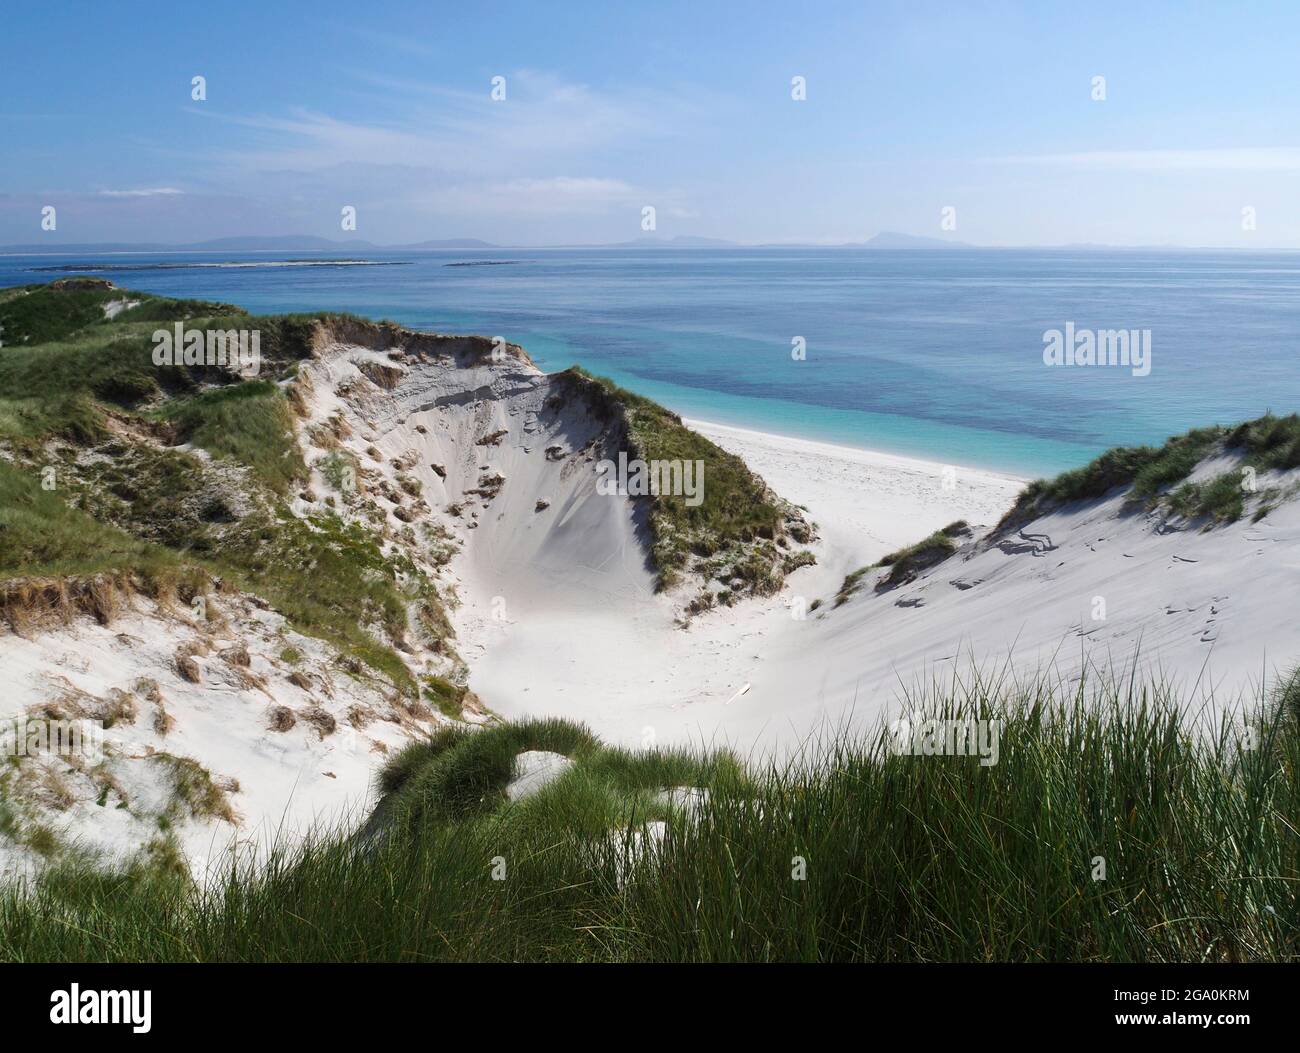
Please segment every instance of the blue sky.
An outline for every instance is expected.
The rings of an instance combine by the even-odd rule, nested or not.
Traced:
[[[307,233],[341,238],[340,208],[357,208],[357,237],[383,243],[464,236],[518,245],[617,241],[640,237],[642,207],[655,207],[658,235],[692,234],[753,242],[862,240],[883,228],[995,245],[1073,243],[1300,247],[1300,5],[1292,3],[709,3],[271,3],[57,3],[10,5],[0,49],[0,242],[190,241],[230,235]],[[39,228],[44,205],[58,208],[58,231]],[[807,78],[807,101],[791,100],[793,76]],[[191,100],[191,78],[207,80],[207,100]],[[494,76],[506,77],[506,100],[489,97]],[[956,231],[941,230],[943,208],[955,208]],[[1094,76],[1106,77],[1106,100],[1092,99]],[[1242,230],[1246,207],[1255,209],[1256,230]]]

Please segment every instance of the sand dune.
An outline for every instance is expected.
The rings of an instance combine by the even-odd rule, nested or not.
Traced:
[[[554,381],[520,355],[507,364],[475,363],[469,372],[414,366],[387,397],[393,404],[369,421],[386,456],[419,450],[418,474],[434,507],[466,501],[464,545],[450,567],[462,604],[453,615],[473,690],[501,716],[560,715],[586,720],[603,737],[630,745],[724,739],[745,747],[787,747],[827,720],[874,720],[920,680],[949,677],[962,661],[1001,662],[1029,671],[1050,666],[1068,678],[1087,662],[1119,670],[1140,654],[1143,662],[1219,698],[1256,688],[1299,651],[1277,611],[1278,586],[1294,590],[1296,567],[1269,554],[1293,549],[1300,514],[1292,501],[1258,524],[1243,522],[1206,531],[1156,515],[1131,514],[1120,497],[1054,513],[995,544],[978,541],[1003,516],[1026,481],[1013,476],[699,422],[688,423],[755,469],[778,493],[805,507],[820,528],[816,565],[795,571],[780,594],[705,613],[681,627],[681,596],[655,594],[634,501],[595,493],[593,471],[601,425],[575,406],[556,409]],[[974,539],[950,560],[899,589],[876,593],[874,572],[843,608],[831,606],[845,576],[959,518],[972,524]],[[484,477],[502,480],[490,499],[474,492]],[[333,361],[353,367],[357,352],[337,349]],[[1105,600],[1105,619],[1091,618],[1096,596]],[[1203,466],[1202,475],[1225,470],[1223,459]],[[1282,477],[1260,480],[1263,487],[1293,485]],[[445,466],[446,478],[424,467],[427,461]]]
[[[746,462],[819,525],[815,564],[793,571],[780,593],[685,617],[686,590],[656,593],[644,503],[597,491],[595,464],[620,442],[619,424],[570,377],[543,374],[517,346],[494,355],[487,340],[404,334],[399,348],[370,328],[332,333],[301,370],[302,436],[313,483],[294,503],[299,515],[338,506],[420,561],[450,601],[456,651],[404,649],[412,675],[459,676],[501,718],[557,715],[582,720],[608,741],[634,746],[726,741],[744,750],[787,751],[828,722],[873,723],[917,683],[959,675],[972,661],[1075,678],[1086,664],[1122,669],[1134,660],[1186,686],[1189,704],[1255,692],[1300,655],[1293,628],[1300,589],[1300,503],[1284,499],[1267,518],[1204,529],[1159,513],[1134,511],[1118,493],[990,534],[1025,483],[1012,476],[698,422],[693,427]],[[164,734],[154,712],[116,732],[120,758],[108,771],[50,779],[68,791],[57,831],[112,854],[148,843],[152,822],[166,814],[196,866],[222,857],[232,838],[247,844],[365,808],[382,755],[447,717],[404,710],[390,689],[336,673],[340,656],[294,632],[248,597],[230,596],[228,637],[205,639],[197,684],[177,672],[175,653],[194,636],[194,627],[146,604],[111,629],[82,623],[4,639],[0,675],[13,686],[0,718],[68,697],[101,701],[131,693],[175,722]],[[956,520],[973,528],[953,556],[896,587],[885,587],[883,570],[865,571],[844,603],[834,603],[846,576]],[[231,816],[179,814],[166,769],[149,758],[163,752],[195,759],[218,784]],[[353,459],[363,493],[334,504],[323,466],[336,453]],[[110,775],[138,806],[111,816],[96,800]],[[1260,486],[1295,495],[1300,471],[1261,477]],[[1219,456],[1197,469],[1199,478],[1233,468],[1232,459]],[[241,639],[249,644],[244,665],[220,657]],[[275,727],[279,707],[296,715],[292,729]],[[285,648],[303,655],[297,684]],[[0,869],[21,870],[32,861],[8,858]]]

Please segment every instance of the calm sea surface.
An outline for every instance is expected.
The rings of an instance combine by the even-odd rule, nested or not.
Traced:
[[[307,253],[0,257],[0,286],[50,280],[61,275],[34,269],[67,264],[106,266],[244,261],[276,265],[99,271],[125,288],[234,302],[258,312],[342,309],[423,329],[498,335],[523,345],[543,368],[556,371],[576,362],[689,416],[767,431],[1027,474],[1044,474],[1079,465],[1111,445],[1157,442],[1190,427],[1300,409],[1300,255],[1202,252],[979,250],[923,252],[828,249],[500,250],[363,255],[393,266],[311,267],[282,265],[281,260],[319,258]],[[1081,328],[1151,330],[1151,375],[1137,378],[1126,368],[1048,368],[1042,358],[1044,332],[1069,323]],[[791,359],[794,338],[806,341],[806,361]]]

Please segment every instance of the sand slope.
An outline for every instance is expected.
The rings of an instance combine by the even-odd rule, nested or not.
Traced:
[[[108,723],[101,754],[26,758],[8,773],[6,799],[21,827],[47,827],[59,844],[111,859],[123,859],[171,834],[196,871],[228,865],[232,852],[255,859],[276,843],[292,844],[318,823],[326,827],[364,813],[376,764],[428,725],[395,704],[386,683],[342,670],[332,647],[290,630],[281,616],[238,594],[211,599],[216,625],[137,597],[134,610],[104,626],[85,618],[64,629],[0,637],[0,674],[7,688],[0,698],[0,721],[27,717]],[[0,873],[27,873],[39,862],[39,854],[0,838]],[[176,660],[179,653],[189,655],[197,681],[186,678]]]
[[[850,718],[868,725],[915,687],[1006,664],[1026,676],[1045,668],[1070,681],[1086,666],[1122,674],[1134,665],[1184,686],[1189,705],[1255,696],[1300,657],[1300,642],[1292,630],[1300,610],[1300,506],[1291,499],[1258,524],[1246,520],[1209,529],[1131,510],[1120,496],[1051,514],[998,543],[978,542],[908,585],[877,593],[878,571],[867,574],[858,593],[838,610],[831,606],[844,575],[957,519],[967,519],[981,538],[1010,506],[1023,481],[960,467],[945,488],[945,466],[695,422],[702,433],[742,456],[782,494],[806,506],[823,531],[818,566],[797,572],[781,597],[699,617],[688,630],[674,629],[650,603],[628,605],[615,617],[572,609],[538,621],[520,619],[489,637],[473,682],[506,715],[557,713],[585,719],[602,735],[625,743],[727,741],[743,748],[789,748],[817,729]],[[1295,488],[1298,475],[1261,477],[1261,487]],[[818,598],[823,606],[800,620],[797,607]],[[1195,479],[1231,467],[1222,461],[1202,467]]]
[[[1209,530],[1130,512],[1119,497],[1055,513],[1003,545],[975,544],[912,584],[877,595],[874,574],[842,609],[829,606],[845,575],[960,518],[970,522],[979,538],[1002,517],[1025,482],[1011,476],[697,422],[692,425],[724,448],[741,455],[778,493],[806,507],[821,529],[816,565],[794,572],[781,595],[703,614],[682,629],[680,597],[655,595],[633,500],[594,493],[593,473],[603,426],[576,406],[554,407],[554,384],[519,353],[507,363],[451,356],[416,363],[387,396],[393,404],[370,421],[386,456],[410,449],[446,467],[446,479],[417,466],[436,516],[464,501],[461,550],[450,566],[462,604],[453,616],[472,688],[501,716],[560,715],[586,720],[601,736],[628,744],[727,740],[745,746],[795,743],[820,724],[849,714],[868,722],[896,703],[902,688],[951,674],[960,656],[1032,670],[1052,664],[1067,677],[1088,661],[1121,670],[1137,654],[1181,682],[1221,697],[1255,687],[1297,657],[1280,596],[1294,596],[1296,504],[1289,501],[1259,524],[1242,522]],[[472,492],[484,476],[503,480],[491,498]],[[1262,487],[1292,487],[1294,478],[1261,479]],[[1092,621],[1097,596],[1106,602],[1106,619]],[[354,361],[358,352],[337,348],[333,361]],[[1207,475],[1231,467],[1222,459],[1199,470]]]

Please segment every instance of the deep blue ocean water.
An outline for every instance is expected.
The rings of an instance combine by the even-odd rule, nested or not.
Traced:
[[[1156,442],[1190,427],[1300,409],[1300,253],[1025,250],[888,251],[775,249],[659,249],[483,250],[364,254],[367,259],[402,262],[396,266],[203,268],[102,272],[121,286],[155,293],[235,302],[257,312],[339,309],[425,329],[498,335],[522,345],[548,371],[578,363],[690,416],[744,427],[1032,475],[1078,466],[1110,446]],[[1081,329],[1151,329],[1151,375],[1137,378],[1126,367],[1054,368],[1043,365],[1044,332],[1071,322]],[[193,254],[36,257],[0,256],[0,286],[50,280],[61,275],[33,269],[64,264],[209,263],[313,258],[311,254]],[[794,337],[806,340],[806,361],[790,357]],[[488,261],[512,261],[498,266],[449,266]]]

